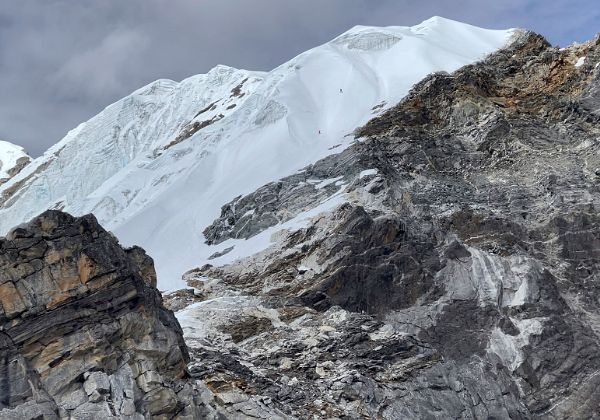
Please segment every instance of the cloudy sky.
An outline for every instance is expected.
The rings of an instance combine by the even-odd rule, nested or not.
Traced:
[[[584,41],[600,31],[600,6],[596,0],[84,0],[0,0],[0,138],[24,145],[32,155],[38,155],[65,135],[67,131],[99,112],[107,105],[145,84],[159,78],[181,79],[193,74],[205,72],[217,64],[257,70],[269,70],[307,49],[327,41],[355,25],[414,25],[431,16],[438,15],[489,28],[527,27],[543,34],[554,44],[567,45],[575,41]]]

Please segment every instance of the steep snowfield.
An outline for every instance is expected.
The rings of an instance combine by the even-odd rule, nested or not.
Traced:
[[[436,17],[414,27],[356,27],[330,42],[302,54],[268,73],[251,72],[219,66],[204,75],[195,76],[178,83],[166,80],[157,81],[108,107],[98,115],[69,133],[65,138],[0,189],[0,193],[12,187],[16,192],[0,204],[0,234],[47,208],[59,208],[77,215],[93,212],[104,226],[114,231],[124,244],[140,244],[155,258],[161,289],[178,287],[182,272],[201,264],[218,249],[204,245],[202,230],[219,215],[221,206],[238,195],[252,192],[261,185],[289,174],[329,154],[338,152],[352,142],[351,132],[382,110],[397,103],[415,83],[431,72],[451,71],[477,60],[508,43],[513,31],[491,31]]]
[[[17,167],[31,159],[22,147],[13,144],[5,141],[0,141],[0,184],[11,178],[14,174],[12,173]]]

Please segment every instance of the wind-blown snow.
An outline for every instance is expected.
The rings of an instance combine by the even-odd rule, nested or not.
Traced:
[[[8,179],[12,176],[9,172],[18,165],[21,159],[30,159],[25,150],[21,147],[5,141],[0,141],[0,181]]]
[[[514,31],[486,30],[440,18],[432,18],[415,27],[355,27],[331,42],[306,52],[268,73],[251,72],[220,66],[203,75],[194,76],[179,83],[167,80],[157,81],[110,106],[98,115],[74,130],[0,190],[22,183],[18,191],[8,202],[0,203],[0,233],[50,207],[56,207],[77,215],[91,212],[126,245],[139,244],[155,259],[161,289],[177,287],[183,272],[203,263],[217,249],[205,245],[201,231],[219,215],[221,206],[240,194],[249,193],[268,182],[290,174],[331,153],[338,153],[351,143],[353,130],[367,122],[381,105],[392,106],[405,96],[414,84],[431,72],[452,71],[480,59],[506,44]]]

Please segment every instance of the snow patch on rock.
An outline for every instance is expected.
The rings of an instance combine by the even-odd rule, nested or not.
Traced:
[[[359,176],[360,179],[370,176],[372,176],[377,175],[378,171],[377,169],[370,169],[362,171],[361,172]]]

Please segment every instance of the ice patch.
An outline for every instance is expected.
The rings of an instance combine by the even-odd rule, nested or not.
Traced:
[[[249,210],[242,215],[242,218],[249,216],[251,216],[255,214],[255,209],[250,209],[252,210]]]
[[[342,178],[343,180],[343,176],[339,176],[339,177],[322,180],[321,182],[316,185],[315,186],[316,189],[322,189],[332,184],[337,184]]]
[[[490,254],[475,248],[467,247],[471,254],[470,263],[468,259],[464,261],[454,260],[443,270],[449,280],[447,287],[449,295],[454,299],[477,299],[481,306],[493,304],[503,307],[513,307],[522,305],[536,300],[539,291],[537,285],[537,278],[540,272],[538,263],[522,256],[513,256],[506,258]]]
[[[495,328],[492,332],[488,348],[488,351],[496,354],[502,360],[503,364],[509,367],[514,371],[522,364],[524,359],[523,355],[522,348],[529,344],[530,336],[542,334],[543,328],[543,322],[546,318],[531,318],[533,319],[518,320],[510,319],[520,331],[519,335],[513,336],[503,333],[500,328]]]
[[[585,57],[580,57],[575,64],[576,69],[577,68],[582,67],[585,63],[586,57],[584,56]]]
[[[368,176],[373,176],[378,174],[378,170],[376,169],[367,169],[369,170],[364,170],[360,173],[359,178],[361,179]]]
[[[287,113],[287,108],[281,104],[275,101],[270,100],[264,108],[255,118],[254,124],[259,127],[264,127],[267,125],[272,124],[285,117]]]
[[[389,49],[402,40],[402,36],[383,32],[360,32],[358,33],[351,33],[338,38],[333,42],[336,44],[343,45],[350,49],[369,51],[385,50]]]

